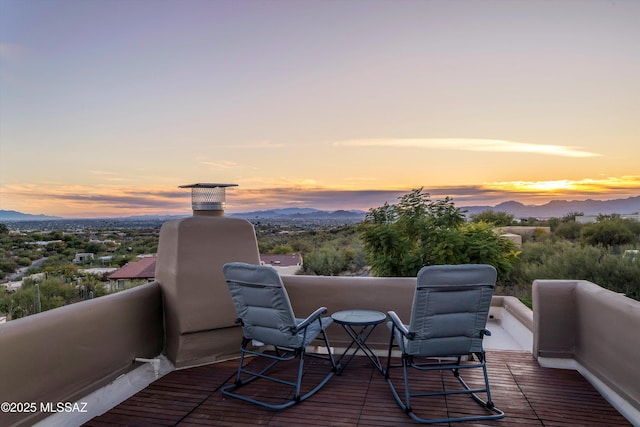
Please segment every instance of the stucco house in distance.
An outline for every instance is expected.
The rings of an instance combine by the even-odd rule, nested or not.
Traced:
[[[276,269],[280,275],[295,275],[302,269],[302,256],[298,252],[293,254],[260,254],[261,265],[270,265]]]

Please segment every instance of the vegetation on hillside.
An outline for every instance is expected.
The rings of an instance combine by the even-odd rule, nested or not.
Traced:
[[[21,267],[27,269],[21,287],[14,291],[0,292],[0,316],[6,316],[10,320],[91,298],[102,296],[112,291],[106,286],[106,274],[87,274],[82,270],[90,268],[107,267],[118,268],[135,259],[137,255],[157,252],[158,236],[158,229],[154,228],[149,229],[145,228],[121,230],[61,231],[38,231],[10,233],[6,225],[0,223],[0,279],[7,279]],[[81,262],[73,262],[77,253],[90,253],[94,256]],[[38,261],[37,267],[33,261]]]
[[[341,274],[356,275],[366,273],[367,262],[355,228],[351,225],[303,227],[286,227],[269,224],[259,223],[255,225],[260,254],[276,254],[299,253],[303,255],[303,274],[322,275],[332,276]]]

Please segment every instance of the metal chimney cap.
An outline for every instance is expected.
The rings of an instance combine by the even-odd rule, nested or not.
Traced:
[[[179,188],[191,188],[192,204],[193,211],[224,211],[225,199],[225,188],[230,187],[237,186],[237,184],[204,183],[203,183],[192,184],[179,186]]]
[[[181,188],[204,188],[229,187],[238,186],[238,184],[234,184],[214,183],[194,183],[196,184],[182,185],[178,187]]]

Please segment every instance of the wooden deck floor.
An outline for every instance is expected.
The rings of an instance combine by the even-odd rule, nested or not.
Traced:
[[[222,426],[291,426],[295,425],[324,426],[382,426],[417,425],[397,405],[384,378],[365,357],[355,357],[340,376],[335,376],[315,395],[300,404],[281,411],[271,410],[237,400],[224,397],[219,390],[222,385],[230,383],[237,367],[237,360],[171,372],[134,396],[102,415],[88,422],[86,426],[179,426],[183,427]],[[490,382],[494,403],[507,414],[505,418],[495,421],[454,423],[454,426],[627,426],[631,424],[623,417],[576,371],[541,368],[529,353],[517,351],[490,351],[487,355]],[[468,410],[483,411],[468,397],[457,396],[441,399],[433,398],[426,404],[413,405],[417,413],[431,417],[441,417]],[[306,377],[310,382],[319,369],[326,369],[322,361],[315,361]],[[271,382],[268,391],[258,386],[248,393],[276,395]],[[450,373],[430,380],[431,384],[449,384]]]

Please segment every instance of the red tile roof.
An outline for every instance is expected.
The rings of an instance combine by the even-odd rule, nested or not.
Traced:
[[[110,279],[152,279],[155,277],[156,257],[144,257],[137,261],[130,262],[107,277]]]

